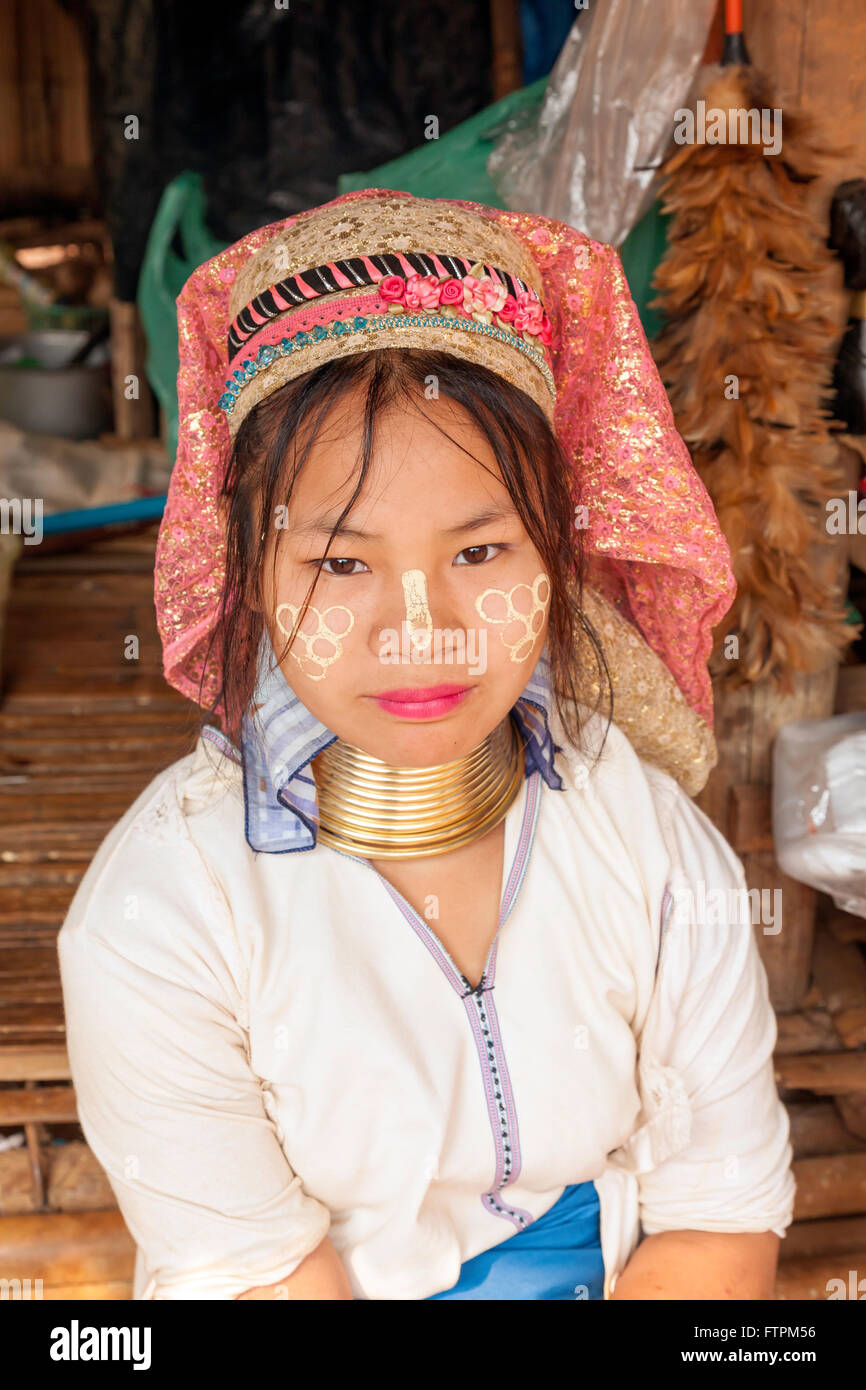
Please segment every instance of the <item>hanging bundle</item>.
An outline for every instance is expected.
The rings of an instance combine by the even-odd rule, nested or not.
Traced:
[[[792,671],[814,671],[835,660],[854,636],[839,590],[838,551],[827,529],[827,502],[844,487],[826,405],[841,315],[840,274],[823,229],[805,203],[808,185],[826,166],[828,151],[819,145],[811,119],[775,107],[765,82],[749,67],[740,29],[731,13],[723,64],[709,68],[683,144],[663,165],[663,209],[671,215],[668,251],[654,280],[666,324],[653,348],[681,432],[712,499],[732,553],[739,596],[715,635],[712,673],[735,686],[768,677],[790,691]]]

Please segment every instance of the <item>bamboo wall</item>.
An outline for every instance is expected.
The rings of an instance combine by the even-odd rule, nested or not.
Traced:
[[[7,208],[13,198],[20,206],[39,195],[61,195],[69,199],[84,198],[93,193],[93,153],[90,129],[88,63],[77,23],[53,0],[4,0],[0,8],[0,203]]]

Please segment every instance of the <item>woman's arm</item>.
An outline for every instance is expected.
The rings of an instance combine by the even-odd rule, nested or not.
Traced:
[[[237,1300],[273,1300],[284,1299],[307,1300],[352,1300],[353,1296],[346,1271],[328,1236],[299,1264],[290,1276],[274,1284],[251,1288],[237,1296]]]
[[[80,1120],[91,1149],[106,1172],[141,1259],[143,1277],[135,1295],[142,1301],[234,1299],[249,1289],[266,1286],[298,1267],[329,1233],[330,1212],[307,1192],[290,1164],[264,1102],[262,1080],[250,1063],[242,964],[232,913],[191,838],[176,827],[178,789],[169,775],[143,803],[157,830],[130,816],[106,839],[69,913],[58,938],[69,1053]]]
[[[780,1238],[772,1231],[757,1233],[726,1233],[689,1230],[670,1230],[647,1236],[638,1246],[616,1283],[610,1300],[769,1300],[773,1297]]]

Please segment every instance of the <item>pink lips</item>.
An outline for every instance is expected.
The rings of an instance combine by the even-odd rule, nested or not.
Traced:
[[[448,684],[434,686],[403,688],[384,692],[374,697],[380,708],[386,712],[403,718],[421,720],[441,717],[455,709],[471,691],[472,687]]]

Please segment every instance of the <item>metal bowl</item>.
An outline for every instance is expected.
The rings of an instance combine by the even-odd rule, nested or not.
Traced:
[[[101,344],[94,348],[86,363],[73,367],[63,366],[86,341],[86,331],[60,329],[25,334],[12,338],[0,338],[0,417],[26,431],[76,439],[92,438],[109,428],[112,417],[111,385],[107,345]],[[40,365],[14,365],[23,359],[34,359]]]

